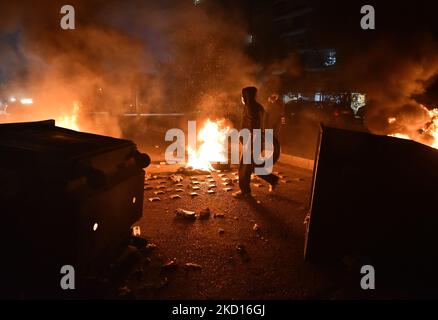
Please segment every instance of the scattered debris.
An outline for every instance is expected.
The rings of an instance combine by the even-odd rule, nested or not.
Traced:
[[[170,198],[174,200],[175,199],[181,199],[181,196],[179,195],[171,195]]]
[[[179,183],[179,182],[183,181],[184,177],[180,175],[177,175],[173,174],[168,178],[175,183]]]
[[[246,249],[244,245],[240,244],[239,243],[236,247],[236,249],[239,253],[243,255],[244,254],[246,254]]]
[[[180,167],[177,171],[177,173],[179,173],[190,176],[203,175],[209,174],[211,172],[202,170],[196,169],[191,168],[193,167]]]
[[[177,264],[176,259],[175,257],[174,259],[166,261],[167,262],[163,263],[161,267],[163,271],[168,271],[173,270],[177,268]]]
[[[234,189],[230,188],[224,188],[222,189],[226,192],[232,191]]]
[[[214,218],[223,218],[226,216],[222,213],[214,213]]]
[[[154,194],[157,195],[165,194],[165,192],[163,191],[155,191]]]
[[[132,235],[135,237],[139,237],[141,234],[141,230],[140,226],[134,226],[132,229]]]
[[[151,202],[154,202],[162,200],[158,197],[155,197],[147,199]]]
[[[155,249],[156,247],[157,249],[157,245],[152,243],[149,243],[151,244],[147,244],[145,247],[146,252],[147,251],[151,251]]]
[[[194,263],[186,263],[185,266],[186,268],[196,270],[201,270],[202,268],[202,266],[198,264]]]
[[[221,228],[218,230],[219,235],[220,234],[221,235],[225,233],[225,230]]]
[[[202,209],[199,214],[199,219],[208,219],[210,216],[211,212],[209,208],[204,208],[206,209]]]
[[[180,208],[179,207],[176,211],[177,216],[179,216],[188,219],[195,219],[196,217],[196,215],[194,211],[185,210]]]

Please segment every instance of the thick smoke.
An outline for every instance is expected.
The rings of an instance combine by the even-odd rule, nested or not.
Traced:
[[[401,35],[399,36],[387,36],[374,42],[369,46],[364,48],[345,63],[344,73],[345,87],[350,87],[352,91],[366,92],[368,99],[368,104],[365,119],[365,123],[369,130],[375,133],[383,134],[401,133],[421,142],[430,143],[431,136],[422,135],[420,131],[431,119],[428,109],[438,106],[423,106],[419,97],[426,91],[428,87],[438,77],[438,43],[431,37],[424,35]]]
[[[22,1],[18,4],[0,3],[0,36],[2,40],[1,56],[2,94],[21,93],[34,97],[35,104],[23,113],[17,112],[9,121],[36,120],[61,117],[72,113],[75,100],[80,106],[79,125],[82,130],[119,136],[117,119],[122,113],[175,112],[200,112],[220,117],[238,111],[239,91],[245,85],[254,84],[257,68],[244,53],[245,28],[238,14],[221,12],[212,7],[194,6],[193,1],[131,1],[126,3],[119,1],[70,1],[76,10],[76,30],[61,30],[60,25],[62,1],[44,1],[37,2]]]

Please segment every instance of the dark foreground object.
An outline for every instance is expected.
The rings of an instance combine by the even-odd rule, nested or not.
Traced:
[[[310,222],[308,228],[305,253],[308,260],[317,261],[339,261],[354,257],[374,266],[381,282],[386,281],[405,286],[409,284],[415,286],[433,288],[437,282],[438,252],[435,247],[438,240],[438,219],[436,207],[438,197],[438,150],[412,141],[351,131],[322,127],[314,172]]]
[[[61,266],[70,265],[76,269],[76,280],[98,271],[101,266],[113,256],[129,235],[130,226],[142,216],[144,172],[150,161],[149,157],[138,152],[134,143],[130,141],[69,130],[55,126],[55,121],[49,121],[0,125],[0,202],[2,217],[1,266],[1,296],[8,298],[26,295],[50,294],[60,290]]]

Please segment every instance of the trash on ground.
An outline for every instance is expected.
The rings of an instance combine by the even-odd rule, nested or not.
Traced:
[[[226,216],[222,213],[214,213],[214,218],[223,218]]]
[[[161,268],[166,271],[172,270],[178,267],[177,266],[176,258],[174,258],[174,259],[166,261],[166,262],[162,264]]]
[[[183,181],[184,177],[180,175],[177,175],[173,174],[168,178],[175,183],[179,183],[179,182]]]
[[[186,209],[177,208],[176,211],[177,216],[179,216],[188,219],[195,219],[196,217],[196,215],[194,211],[184,210]]]
[[[202,266],[198,264],[194,263],[186,263],[185,266],[186,268],[196,270],[201,270],[202,268]]]

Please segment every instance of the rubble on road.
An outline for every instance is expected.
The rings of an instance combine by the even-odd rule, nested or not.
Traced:
[[[177,268],[177,264],[176,259],[175,257],[174,259],[166,261],[166,262],[161,265],[162,270],[164,271],[168,271],[173,270]]]
[[[185,266],[186,268],[196,270],[201,270],[202,268],[202,266],[198,264],[194,263],[186,263]]]
[[[223,218],[226,216],[222,213],[214,213],[214,218]]]
[[[246,254],[246,249],[244,245],[240,244],[239,243],[236,247],[236,250],[241,254]]]
[[[211,172],[198,169],[194,169],[191,167],[181,167],[175,172],[189,176],[204,175],[211,174],[209,173]]]
[[[155,249],[156,247],[157,249],[157,245],[152,243],[148,244],[147,244],[144,249],[147,251],[151,251]]]
[[[182,217],[188,219],[192,219],[192,220],[196,219],[196,212],[187,210],[179,208],[175,210],[177,216]]]
[[[173,174],[169,176],[169,178],[172,182],[177,183],[178,183],[184,180],[184,177],[180,175],[177,175]]]

